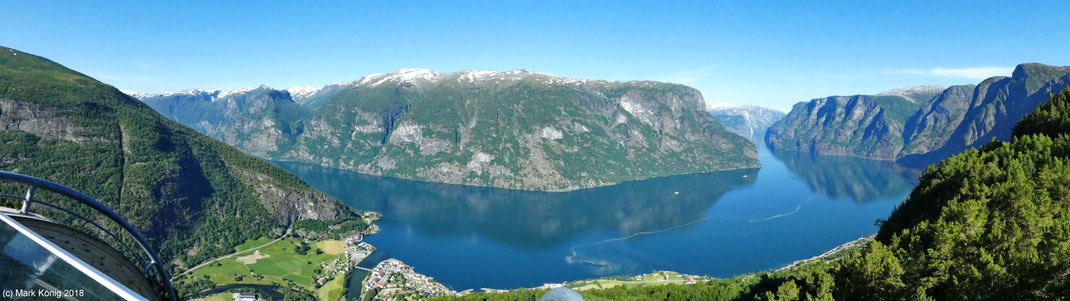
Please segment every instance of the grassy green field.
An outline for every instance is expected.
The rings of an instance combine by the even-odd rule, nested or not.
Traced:
[[[326,301],[343,300],[345,289],[344,289],[346,277],[343,277],[346,275],[341,275],[331,280],[326,283],[322,287],[318,289],[316,295],[318,299],[322,301]]]
[[[604,289],[619,286],[624,286],[672,284],[684,284],[689,279],[680,273],[668,271],[659,271],[642,275],[637,279],[634,277],[630,277],[626,280],[604,279],[597,279],[578,281],[567,284],[566,286],[572,289],[579,291],[591,289]]]
[[[327,240],[323,241],[320,241],[313,244],[318,248],[324,251],[324,253],[330,254],[339,255],[344,253],[344,242],[337,240]]]
[[[260,237],[262,238],[248,240],[239,246],[235,247],[235,251],[238,252],[250,249],[267,243],[273,240],[273,238],[265,237]]]
[[[245,254],[236,258],[227,258],[194,271],[185,279],[199,279],[205,277],[218,285],[234,283],[267,284],[277,284],[284,287],[290,281],[308,291],[327,296],[334,295],[340,296],[343,288],[344,277],[337,277],[324,286],[327,290],[321,289],[317,290],[314,285],[314,280],[323,262],[330,262],[345,255],[322,252],[316,245],[333,245],[332,240],[325,244],[313,241],[308,243],[312,248],[304,255],[300,255],[295,251],[302,240],[294,238],[287,238],[258,250],[259,257],[252,252]],[[260,245],[272,239],[249,240],[241,246],[253,246]],[[239,258],[248,260],[248,256],[255,258],[255,262],[250,260],[243,262]]]

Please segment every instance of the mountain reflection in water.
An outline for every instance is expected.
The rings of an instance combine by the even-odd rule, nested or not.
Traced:
[[[698,220],[728,190],[755,183],[759,169],[752,169],[659,178],[642,181],[625,182],[617,185],[566,192],[540,192],[433,183],[372,176],[303,164],[276,162],[276,164],[292,171],[307,182],[330,184],[314,186],[355,208],[383,213],[385,218],[411,224],[421,231],[434,235],[443,235],[475,233],[519,247],[536,248],[559,243],[568,239],[575,233],[596,229],[611,230],[624,235],[646,231],[654,231]]]
[[[772,151],[773,156],[778,160],[784,163],[788,170],[800,177],[814,191],[838,200],[850,200],[860,203],[872,202],[878,199],[896,195],[903,191],[913,189],[922,170],[901,165],[891,161],[874,160],[844,156],[824,156],[803,152],[781,151]]]
[[[914,186],[919,171],[890,162],[785,152],[771,153],[763,148],[758,152],[764,168],[664,177],[570,192],[536,192],[422,182],[373,176],[305,164],[276,162],[316,188],[338,198],[354,208],[382,212],[385,218],[377,222],[383,232],[366,237],[378,250],[359,265],[370,267],[387,258],[397,258],[454,289],[535,287],[544,283],[593,278],[608,275],[631,275],[660,270],[725,277],[779,267],[792,261],[815,256],[842,243],[876,232],[875,220],[886,217]]]

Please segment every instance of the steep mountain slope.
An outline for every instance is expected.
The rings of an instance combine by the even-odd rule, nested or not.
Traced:
[[[745,105],[741,106],[737,106],[720,104],[709,104],[706,108],[711,115],[728,130],[736,134],[744,137],[757,144],[763,141],[767,129],[786,115],[782,112],[762,107]]]
[[[187,267],[208,258],[233,251],[233,247],[248,239],[280,234],[285,226],[297,219],[330,220],[351,217],[355,213],[336,200],[312,189],[291,174],[163,117],[147,106],[114,88],[43,58],[6,48],[0,50],[0,169],[46,178],[74,188],[100,200],[126,218],[145,235],[172,267]],[[41,198],[63,204],[69,204],[66,200],[42,193]],[[17,193],[4,185],[5,193]]]
[[[932,162],[967,149],[979,147],[995,139],[1006,141],[1010,139],[1013,126],[1027,114],[1033,111],[1053,94],[1067,87],[1070,82],[1070,66],[1063,67],[1038,64],[1021,64],[1016,67],[1011,77],[996,77],[985,80],[976,87],[973,97],[962,121],[950,135],[947,142],[940,148],[929,153],[903,158],[908,162]]]
[[[893,95],[880,96],[864,95],[838,96],[815,99],[809,102],[796,104],[788,115],[770,127],[766,134],[766,144],[775,149],[808,152],[831,155],[849,155],[877,159],[891,160],[896,158],[903,146],[902,131],[907,120],[922,104],[907,98]]]
[[[975,89],[975,85],[960,85],[947,88],[929,101],[907,121],[903,134],[905,145],[900,156],[928,153],[945,145],[948,139],[964,118]]]
[[[929,93],[937,88],[928,86],[896,89],[880,93],[907,100],[883,104],[862,101],[869,96],[856,96],[859,106],[849,101],[832,101],[828,98],[797,104],[790,114],[768,130],[766,141],[772,147],[779,149],[866,157],[922,165],[934,163],[952,154],[980,146],[994,139],[1008,140],[1012,125],[1032,111],[1052,93],[1070,84],[1070,67],[1061,67],[1038,64],[1020,64],[1010,77],[992,77],[976,85],[951,86],[937,94]],[[889,112],[889,116],[907,114],[910,118],[877,118],[883,112]],[[930,99],[918,101],[930,95],[934,95]]]
[[[309,93],[303,101],[313,112],[299,121],[290,143],[271,150],[237,143],[244,151],[277,160],[304,162],[373,174],[437,182],[536,190],[560,191],[608,185],[633,180],[678,174],[758,167],[754,144],[727,131],[704,110],[702,97],[697,90],[682,85],[654,82],[621,82],[573,79],[522,70],[504,72],[494,71],[468,71],[441,73],[423,69],[403,69],[387,74],[366,76],[357,81],[328,87]]]
[[[287,91],[279,91],[263,86],[253,88],[230,91],[211,91],[189,90],[181,92],[150,95],[144,94],[138,95],[140,99],[161,114],[212,137],[244,150],[251,154],[262,157],[271,152],[278,151],[278,145],[287,145],[299,129],[294,123],[311,113],[308,109],[294,102]]]

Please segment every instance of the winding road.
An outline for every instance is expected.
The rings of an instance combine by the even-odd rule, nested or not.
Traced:
[[[252,252],[261,248],[268,246],[277,242],[281,240],[289,235],[293,227],[288,227],[285,233],[279,237],[272,241],[256,247],[222,256],[212,259],[195,266],[176,275],[172,277],[172,281],[199,268],[216,262],[223,259],[230,258],[249,252]]]

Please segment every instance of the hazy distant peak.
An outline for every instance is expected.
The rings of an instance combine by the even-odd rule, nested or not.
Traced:
[[[736,107],[739,105],[735,105],[721,102],[716,102],[712,103],[708,102],[706,104],[706,109],[707,111],[711,110],[726,109]]]
[[[720,102],[713,103],[706,103],[705,109],[708,111],[765,111],[774,113],[785,114],[778,110],[773,109],[765,107],[752,105],[739,105]]]

